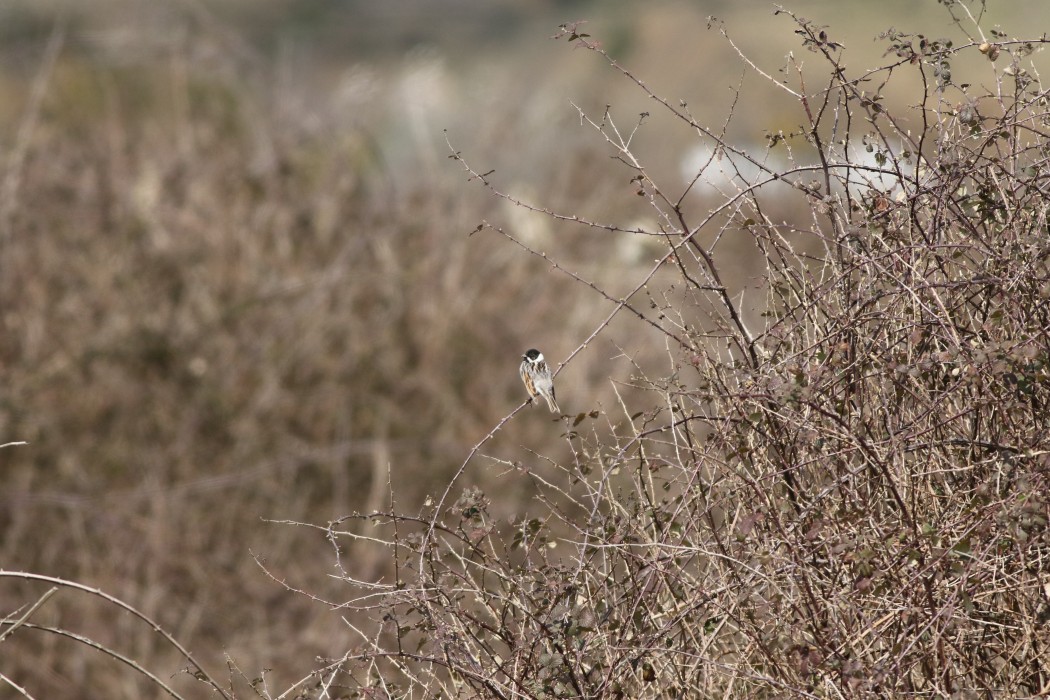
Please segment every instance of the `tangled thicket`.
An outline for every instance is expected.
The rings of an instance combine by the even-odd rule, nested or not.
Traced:
[[[1023,65],[1039,43],[983,34],[959,44],[892,32],[884,36],[892,63],[859,76],[846,68],[827,30],[786,12],[823,70],[789,64],[785,82],[769,81],[796,98],[803,121],[796,133],[770,133],[768,146],[792,152],[789,166],[775,170],[692,118],[687,107],[648,93],[667,112],[713,146],[714,158],[733,170],[732,191],[711,211],[652,178],[608,112],[596,119],[581,111],[658,214],[660,229],[621,234],[660,237],[665,253],[632,294],[615,298],[618,310],[666,337],[670,372],[658,378],[638,373],[635,383],[651,391],[652,405],[565,418],[569,459],[509,465],[537,481],[545,511],[507,527],[489,514],[487,495],[473,488],[414,517],[393,513],[362,514],[324,527],[335,544],[365,536],[397,560],[396,577],[375,585],[345,577],[360,593],[348,607],[371,613],[376,629],[360,627],[363,644],[319,671],[318,682],[416,697],[821,697],[1042,695],[1050,692],[1048,536],[1050,457],[1047,424],[1050,300],[1048,205],[1050,122],[1047,93]],[[750,317],[721,277],[718,244],[727,236],[747,236],[765,263],[763,313]],[[894,114],[881,100],[890,82],[917,73],[923,87],[908,114]],[[950,73],[959,57],[983,54],[994,86],[985,94]],[[769,212],[784,196],[808,203],[809,224],[777,222]],[[611,67],[650,92],[577,26],[565,26],[563,37],[605,57]],[[504,196],[457,153],[453,155],[498,196]]]
[[[632,184],[630,201],[647,203],[656,223],[626,225],[523,202],[457,150],[451,159],[496,198],[486,217],[518,206],[658,258],[626,294],[566,262],[552,240],[486,221],[451,245],[437,222],[454,193],[412,190],[403,220],[394,222],[389,200],[369,194],[344,161],[367,156],[318,145],[256,178],[243,172],[254,153],[233,114],[213,114],[214,131],[189,127],[169,163],[108,126],[90,148],[25,160],[0,207],[4,221],[31,233],[45,228],[74,250],[97,231],[94,253],[56,265],[49,237],[4,239],[4,294],[47,309],[59,350],[45,347],[36,322],[12,315],[2,360],[40,365],[13,381],[0,418],[34,441],[53,421],[64,440],[39,447],[46,470],[22,470],[25,481],[76,479],[79,458],[123,484],[125,465],[144,462],[188,481],[203,462],[235,481],[237,464],[276,465],[272,487],[239,504],[254,514],[344,504],[366,485],[332,482],[346,462],[374,465],[367,512],[285,530],[279,564],[259,563],[284,583],[279,566],[331,572],[296,540],[305,526],[322,533],[335,556],[336,582],[270,606],[302,647],[301,612],[315,601],[329,604],[359,639],[283,692],[229,661],[229,681],[216,681],[163,628],[237,630],[253,612],[242,602],[271,582],[235,568],[218,616],[148,597],[141,611],[74,579],[93,574],[102,545],[145,567],[150,580],[183,582],[203,576],[202,552],[239,551],[244,539],[233,516],[172,542],[155,522],[227,511],[232,502],[208,479],[192,480],[172,513],[150,488],[113,498],[108,517],[148,525],[101,528],[71,502],[4,514],[6,554],[36,547],[35,530],[70,528],[75,540],[48,540],[50,575],[0,572],[25,586],[26,605],[0,619],[0,645],[30,639],[20,657],[65,663],[63,651],[27,634],[71,635],[36,619],[56,603],[38,584],[70,587],[126,612],[102,640],[74,639],[118,658],[106,645],[123,635],[144,656],[158,644],[190,666],[210,697],[319,698],[348,697],[982,697],[1050,694],[1047,410],[1050,231],[1047,220],[1050,106],[1027,58],[1044,43],[983,30],[964,3],[943,0],[964,41],[887,32],[887,65],[861,73],[848,66],[833,31],[781,10],[810,54],[773,75],[739,51],[746,73],[797,106],[798,128],[768,133],[764,153],[735,144],[728,123],[712,129],[621,66],[576,24],[562,27],[561,38],[601,58],[646,98],[653,109],[627,131],[607,112],[578,116],[612,158],[608,171]],[[666,358],[638,358],[630,385],[615,386],[620,403],[562,417],[562,453],[505,458],[502,443],[518,413],[506,417],[469,453],[453,479],[415,514],[380,504],[439,484],[459,438],[506,401],[507,385],[446,360],[515,336],[504,300],[487,291],[499,285],[529,292],[531,314],[553,318],[569,284],[608,311],[569,359],[622,323],[666,346]],[[684,187],[659,177],[637,144],[659,117],[695,135],[705,157]],[[475,466],[535,490],[533,511],[507,523],[496,499],[464,477]],[[384,495],[385,465],[401,461],[425,475]],[[179,694],[167,678],[119,656],[143,687]],[[742,249],[761,263],[758,287],[742,290],[736,256]],[[73,290],[99,288],[86,302],[34,280],[44,268]],[[533,273],[551,268],[563,286],[536,292]],[[85,408],[64,413],[69,386],[84,388]],[[370,276],[339,285],[351,258]],[[367,234],[340,238],[339,223],[352,218]],[[905,111],[886,95],[915,90]],[[279,284],[268,276],[271,266],[297,272]],[[985,70],[967,86],[962,76],[977,61]],[[344,436],[329,453],[307,448]],[[447,248],[447,257],[402,254]],[[114,437],[101,441],[78,420]],[[72,602],[66,618],[89,614]]]

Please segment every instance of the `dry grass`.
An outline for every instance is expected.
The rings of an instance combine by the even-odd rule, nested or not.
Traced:
[[[191,646],[212,670],[223,667],[223,651],[254,674],[265,667],[287,685],[348,634],[343,624],[266,579],[251,553],[289,573],[289,581],[335,597],[344,586],[327,578],[326,546],[260,519],[324,519],[389,505],[388,484],[395,483],[398,503],[412,509],[444,485],[470,443],[523,396],[516,369],[519,352],[536,342],[556,358],[588,326],[596,301],[566,307],[572,284],[494,238],[467,235],[483,217],[499,216],[503,206],[471,196],[454,164],[411,136],[412,114],[376,99],[376,86],[392,85],[400,100],[441,88],[443,67],[425,54],[393,71],[353,75],[346,95],[301,121],[294,90],[260,91],[235,79],[263,68],[221,48],[174,46],[172,57],[146,54],[141,65],[106,62],[70,30],[55,35],[51,58],[26,52],[26,82],[15,91],[18,119],[6,134],[2,254],[0,436],[30,443],[2,450],[5,487],[0,498],[0,567],[75,580],[123,598]],[[4,673],[40,697],[83,697],[84,687],[110,698],[152,695],[150,683],[104,662],[66,638],[23,631],[4,642]],[[166,677],[186,663],[148,628],[128,619],[115,625],[107,603],[63,590],[34,617],[118,648]],[[563,203],[598,196],[567,188],[590,160],[586,154],[536,194],[564,189]],[[522,444],[550,444],[550,424],[536,412],[510,432]],[[5,581],[0,596],[5,614],[36,598],[38,584]],[[386,556],[363,549],[354,566],[369,579],[387,570]],[[530,490],[509,491],[502,507],[508,515],[526,507]],[[493,105],[489,115],[509,120],[513,105]],[[533,236],[553,240],[550,228],[532,224]],[[386,119],[398,122],[395,135],[381,131]],[[590,176],[588,187],[609,188]]]

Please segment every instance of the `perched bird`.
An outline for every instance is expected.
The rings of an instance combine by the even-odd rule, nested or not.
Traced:
[[[529,349],[522,357],[520,368],[520,374],[531,399],[540,396],[545,399],[550,411],[556,413],[560,412],[555,396],[552,373],[541,352],[535,349]]]

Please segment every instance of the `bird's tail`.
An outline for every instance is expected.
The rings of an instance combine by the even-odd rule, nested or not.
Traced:
[[[553,413],[560,413],[560,410],[552,392],[545,392],[543,395],[546,400],[549,410]]]

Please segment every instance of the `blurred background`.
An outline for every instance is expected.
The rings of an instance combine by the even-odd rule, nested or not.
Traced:
[[[727,139],[781,163],[794,154],[767,148],[766,134],[799,129],[800,106],[742,62],[719,28],[762,70],[799,88],[788,59],[818,62],[800,43],[791,22],[764,2],[433,0],[93,0],[5,0],[0,9],[0,440],[29,442],[0,449],[0,568],[70,578],[122,598],[162,624],[215,673],[260,677],[277,692],[356,641],[337,612],[285,586],[337,603],[346,595],[333,574],[332,550],[318,531],[272,521],[323,524],[354,511],[414,510],[445,486],[472,446],[525,398],[516,372],[521,353],[533,345],[559,363],[590,334],[613,308],[609,302],[494,231],[469,234],[485,220],[616,296],[632,289],[661,254],[661,242],[551,219],[493,196],[449,157],[450,145],[497,188],[534,205],[616,226],[657,231],[660,223],[598,133],[582,124],[575,105],[597,120],[606,108],[624,135],[649,111],[632,147],[667,192],[678,195],[712,151],[595,54],[552,39],[561,23],[575,21],[645,84],[717,131],[730,118]],[[632,384],[643,374],[671,371],[664,338],[642,322],[623,316],[558,376],[559,399],[568,414],[601,409],[610,423],[649,406]],[[61,636],[23,629],[2,644],[0,671],[40,698],[141,697],[154,691],[118,665]],[[789,10],[825,25],[854,73],[887,63],[882,32],[891,28],[964,43],[973,24],[956,25],[938,2],[788,2]],[[486,489],[500,518],[523,518],[531,508],[531,487],[506,464],[568,458],[564,429],[544,410],[517,415],[457,484]],[[146,627],[92,599],[63,590],[33,620],[85,634],[168,677],[184,666]],[[987,28],[1032,35],[1050,28],[1050,10],[1043,0],[993,0],[965,5]],[[719,249],[735,292],[760,285],[745,244],[729,241]],[[8,614],[35,600],[44,588],[2,578],[0,611]],[[349,572],[368,580],[384,575],[382,551],[346,551]],[[719,196],[713,172],[689,199],[695,223]],[[979,56],[959,58],[959,68],[991,83],[993,74]],[[899,81],[888,99],[907,104],[908,82]],[[785,198],[782,218],[808,212]],[[192,694],[195,682],[185,674],[172,682]],[[659,276],[648,292],[662,300]]]

